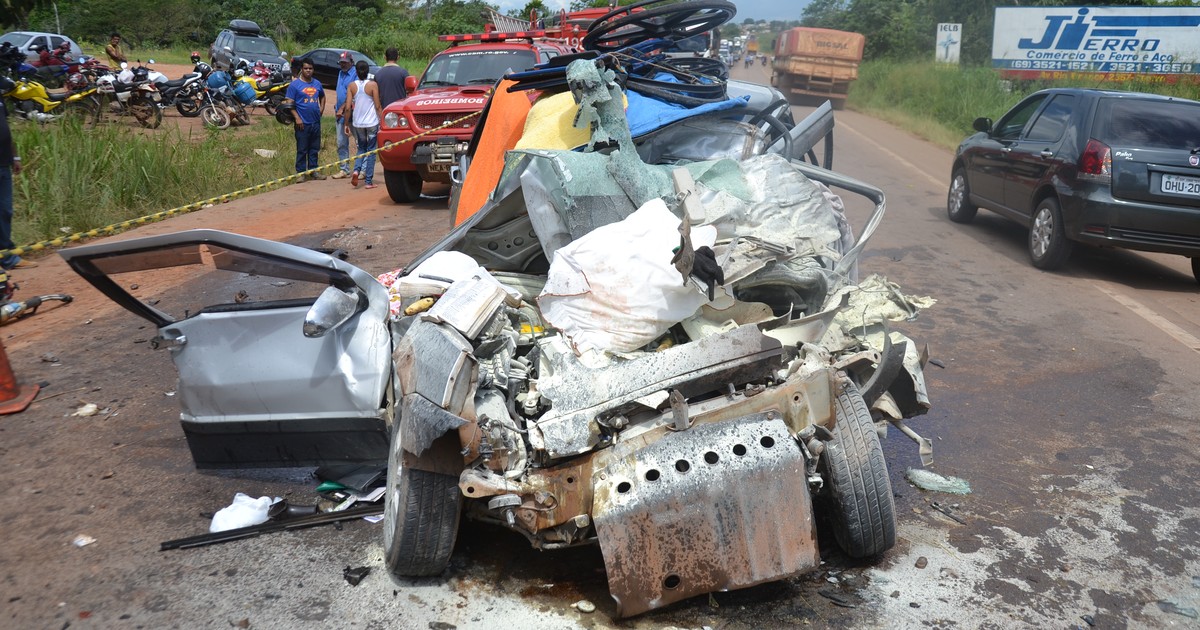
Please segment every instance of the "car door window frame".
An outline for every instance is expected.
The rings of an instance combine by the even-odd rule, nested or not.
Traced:
[[[1013,108],[993,126],[992,138],[1002,141],[1016,141],[1022,137],[1031,120],[1035,119],[1038,110],[1045,105],[1047,98],[1051,95],[1045,94],[1035,94]],[[1024,118],[1019,127],[1016,127],[1013,121],[1020,115],[1024,115],[1028,111],[1028,116]]]
[[[1061,138],[1069,125],[1070,119],[1077,105],[1078,97],[1073,94],[1056,94],[1045,102],[1040,110],[1031,120],[1027,127],[1028,131],[1023,135],[1023,139],[1040,142],[1055,142]],[[1059,125],[1056,134],[1035,135],[1041,122],[1052,120]],[[1065,109],[1060,107],[1065,104]],[[1057,116],[1061,112],[1061,117]]]

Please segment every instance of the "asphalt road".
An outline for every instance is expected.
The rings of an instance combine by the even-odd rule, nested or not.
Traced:
[[[824,566],[812,574],[740,591],[698,598],[631,620],[614,620],[599,553],[593,549],[537,553],[516,535],[467,524],[446,577],[423,581],[395,581],[385,574],[379,526],[356,522],[183,551],[158,552],[159,542],[205,531],[208,514],[228,504],[235,492],[310,500],[314,484],[306,471],[195,472],[177,423],[174,374],[168,358],[145,344],[154,331],[71,278],[60,260],[47,259],[24,280],[22,297],[63,288],[77,294],[76,304],[40,313],[1,331],[14,368],[21,380],[51,382],[34,406],[20,415],[0,417],[1,582],[0,627],[23,628],[326,628],[565,628],[969,627],[974,628],[1152,627],[1196,627],[1188,609],[1200,609],[1200,468],[1194,449],[1200,435],[1200,293],[1184,259],[1119,252],[1079,251],[1062,272],[1044,273],[1028,265],[1022,229],[985,211],[969,226],[949,223],[943,209],[951,154],[869,117],[838,111],[834,169],[878,186],[888,194],[888,214],[865,253],[861,271],[882,273],[912,294],[933,296],[939,303],[900,327],[946,366],[928,368],[932,411],[910,424],[935,443],[934,471],[967,479],[973,493],[961,496],[920,491],[903,479],[906,468],[920,466],[915,444],[893,431],[886,443],[899,521],[899,545],[879,560],[853,563],[823,544]],[[132,235],[205,225],[304,244],[345,246],[355,264],[379,273],[406,261],[449,224],[437,198],[404,207],[330,181],[308,183],[145,228]],[[368,566],[372,573],[356,587],[342,580],[345,566]],[[851,218],[861,227],[870,207],[849,197]],[[203,280],[183,279],[163,294],[203,288]],[[70,416],[85,401],[102,408],[97,417]],[[582,598],[598,606],[590,615],[571,607]],[[81,548],[71,544],[81,533],[97,540]],[[734,75],[766,80],[759,67]]]

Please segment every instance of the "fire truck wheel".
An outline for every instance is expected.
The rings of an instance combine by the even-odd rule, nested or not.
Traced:
[[[387,191],[394,202],[399,203],[410,203],[417,200],[421,193],[423,181],[417,171],[394,171],[384,170]]]

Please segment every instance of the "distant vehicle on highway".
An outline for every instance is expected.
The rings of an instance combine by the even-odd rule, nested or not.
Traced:
[[[960,144],[952,168],[947,207],[950,220],[965,224],[973,219],[981,206],[1030,227],[1028,246],[1033,266],[1050,271],[1066,263],[1074,243],[1174,254],[1190,257],[1194,275],[1200,282],[1200,102],[1151,94],[1073,88],[1043,90],[1027,97],[994,123],[990,118],[975,119],[976,132]]]
[[[342,52],[349,52],[354,63],[361,60],[366,61],[369,66],[368,75],[373,77],[380,67],[378,63],[370,57],[358,51],[336,48],[318,48],[298,55],[293,59],[293,63],[298,63],[305,60],[311,60],[314,66],[314,75],[324,87],[332,89],[336,86],[338,74],[340,70],[339,59]]]

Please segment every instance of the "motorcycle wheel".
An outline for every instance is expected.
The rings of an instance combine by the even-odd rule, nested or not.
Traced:
[[[178,96],[175,104],[177,110],[181,116],[189,118],[199,116],[203,106],[203,102],[198,95],[191,95],[187,96]]]
[[[895,545],[896,534],[894,504],[887,467],[871,414],[857,387],[849,383],[836,397],[836,423],[831,441],[827,442],[819,461],[819,468],[828,483],[834,534],[838,544],[849,557],[856,558],[874,557]]]
[[[250,125],[250,118],[248,113],[245,108],[238,108],[237,112],[234,117],[234,122],[239,125]]]
[[[131,98],[130,105],[131,112],[139,123],[144,127],[152,129],[156,128],[161,124],[162,116],[161,110],[155,103],[148,99],[143,97]]]
[[[94,127],[98,120],[99,116],[99,102],[93,97],[88,97],[77,101],[63,105],[62,117],[63,121],[78,124],[82,127],[89,128]]]
[[[402,577],[436,576],[444,572],[449,563],[458,532],[463,496],[458,487],[458,476],[412,468],[404,461],[407,454],[401,445],[401,421],[397,421],[391,440],[385,493],[384,536],[385,564],[391,574]],[[421,458],[435,458],[433,453],[446,453],[451,460],[457,454],[459,442],[456,434],[452,433],[437,439]]]
[[[229,127],[231,123],[229,115],[221,108],[210,105],[206,105],[199,110],[199,114],[205,126],[217,129],[225,129]]]
[[[266,105],[264,107],[265,111],[271,116],[275,116],[278,110],[278,106],[285,100],[284,94],[276,94],[268,97]]]

